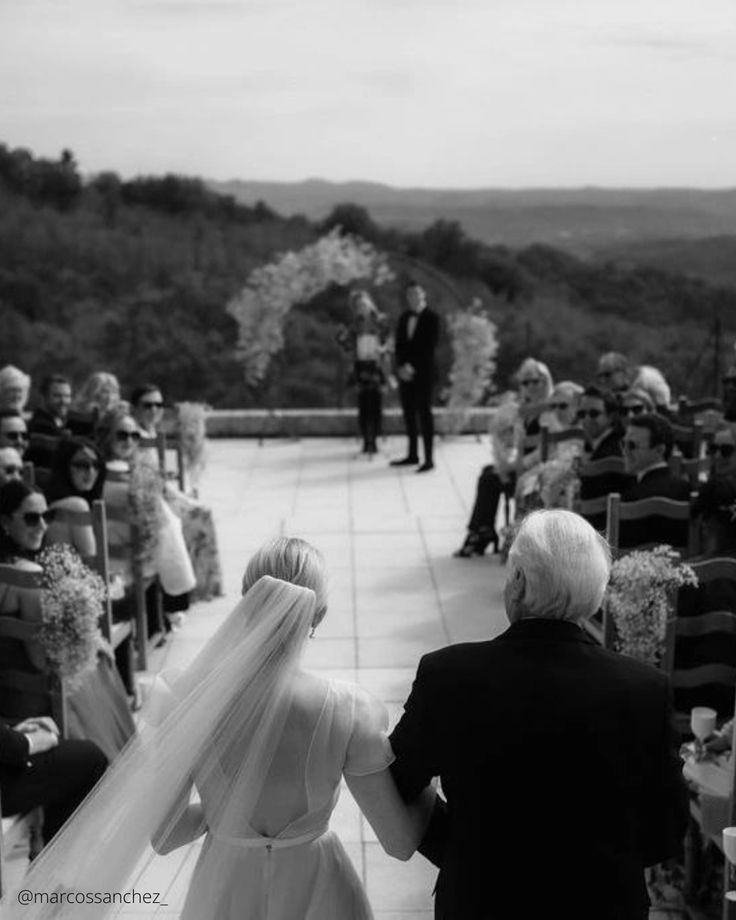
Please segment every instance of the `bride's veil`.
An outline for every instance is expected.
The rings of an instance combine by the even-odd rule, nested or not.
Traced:
[[[204,791],[207,827],[227,836],[235,836],[254,811],[290,707],[293,673],[314,615],[316,602],[314,591],[264,575],[252,586],[189,667],[166,686],[159,685],[145,709],[142,730],[132,739],[74,815],[31,866],[20,887],[37,894],[36,903],[18,904],[17,890],[9,892],[1,905],[4,919],[32,920],[54,917],[104,917],[120,910],[120,905],[79,902],[88,893],[121,892],[155,854],[150,841],[164,838],[187,806],[193,781]],[[76,892],[66,903],[59,903],[63,892]]]

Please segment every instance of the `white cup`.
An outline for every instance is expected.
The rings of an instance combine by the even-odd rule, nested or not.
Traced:
[[[691,710],[691,718],[690,723],[692,732],[699,741],[703,742],[715,731],[717,715],[716,710],[706,707],[696,707]]]
[[[731,864],[736,864],[736,827],[725,827],[722,832],[723,838],[723,845],[724,853]]]

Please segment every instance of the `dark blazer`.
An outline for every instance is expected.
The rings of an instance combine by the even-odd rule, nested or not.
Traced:
[[[403,715],[389,739],[397,758],[390,769],[404,798],[411,801],[434,775],[440,777],[448,809],[437,809],[424,850],[441,863],[436,890],[435,917],[444,920],[525,920],[548,915],[573,920],[647,920],[648,898],[642,870],[677,853],[688,822],[688,803],[671,716],[671,693],[667,676],[651,667],[599,647],[574,623],[537,619],[518,622],[493,641],[453,645],[423,657]]]
[[[0,721],[0,778],[11,773],[15,774],[27,766],[29,759],[29,741],[25,735]]]
[[[397,326],[395,344],[395,361],[398,368],[407,363],[415,369],[415,382],[431,383],[435,373],[435,352],[439,337],[439,315],[426,306],[418,316],[414,334],[410,340],[408,334],[408,320],[413,314],[407,309],[400,315]]]
[[[622,496],[622,501],[636,501],[653,497],[661,497],[680,501],[689,499],[690,491],[690,486],[687,480],[674,477],[667,467],[661,467],[645,474],[639,482],[635,482]]]
[[[45,409],[40,407],[35,410],[31,419],[28,424],[28,428],[29,434],[39,434],[53,436],[60,436],[66,433],[68,434],[68,429],[64,426],[59,426],[52,415]]]

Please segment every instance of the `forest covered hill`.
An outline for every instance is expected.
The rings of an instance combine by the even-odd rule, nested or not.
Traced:
[[[627,352],[635,361],[660,365],[676,392],[710,393],[715,372],[713,328],[718,317],[722,328],[720,362],[728,360],[736,333],[736,291],[658,268],[585,260],[546,245],[488,245],[471,237],[457,221],[438,220],[412,232],[381,225],[363,206],[335,205],[323,220],[279,216],[272,202],[246,205],[213,191],[200,179],[173,175],[140,177],[126,182],[111,172],[84,179],[72,153],[65,151],[56,162],[35,157],[31,152],[0,146],[0,365],[11,361],[31,373],[36,383],[49,370],[67,371],[77,382],[93,370],[106,369],[118,374],[126,389],[143,380],[157,380],[170,400],[202,399],[217,407],[342,405],[350,403],[346,361],[335,341],[336,324],[348,318],[346,291],[336,286],[291,310],[285,325],[285,345],[260,386],[247,387],[235,351],[239,328],[225,307],[256,267],[313,242],[334,226],[363,237],[387,255],[395,280],[373,292],[379,305],[395,319],[401,307],[401,286],[411,277],[426,285],[432,305],[446,315],[480,297],[497,326],[500,347],[494,385],[504,390],[520,360],[531,353],[548,362],[556,379],[589,379],[599,352],[611,349]],[[440,398],[450,364],[450,343],[445,335],[441,352]]]
[[[688,239],[736,233],[736,189],[712,190],[684,189],[614,189],[590,187],[566,189],[476,189],[472,190],[400,188],[365,182],[334,183],[314,179],[296,183],[272,183],[237,180],[209,183],[210,187],[247,205],[262,200],[283,215],[301,214],[313,220],[322,220],[337,205],[349,201],[366,208],[377,222],[413,232],[441,219],[459,222],[466,233],[484,243],[521,246],[544,242],[585,256],[604,245],[677,236]]]

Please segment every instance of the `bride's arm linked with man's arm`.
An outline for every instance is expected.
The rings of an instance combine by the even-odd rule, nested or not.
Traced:
[[[349,789],[387,854],[402,861],[408,860],[417,849],[424,836],[431,817],[436,796],[434,788],[430,783],[412,802],[405,802],[400,794],[390,769],[394,756],[386,732],[388,725],[388,714],[384,705],[366,694],[357,695],[354,728],[348,748],[344,774]]]

